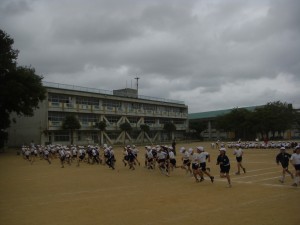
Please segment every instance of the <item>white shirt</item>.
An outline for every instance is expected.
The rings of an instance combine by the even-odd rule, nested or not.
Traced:
[[[59,153],[61,157],[65,156],[65,151],[64,150],[60,150]]]
[[[167,153],[163,151],[159,151],[157,155],[158,159],[165,159],[167,154]]]
[[[171,159],[175,159],[175,155],[173,151],[169,151],[169,158]]]
[[[147,156],[148,159],[152,159],[153,157],[152,151],[150,150],[146,152]]]
[[[294,153],[293,153],[290,159],[292,163],[292,164],[297,165],[299,165],[300,163],[300,154]]]
[[[235,149],[233,154],[237,156],[235,157],[241,157],[243,155],[243,151],[240,147],[239,149]]]
[[[198,153],[194,153],[191,157],[191,163],[194,164],[201,162],[200,161],[200,154]]]
[[[185,160],[189,160],[190,158],[190,153],[187,151],[186,150],[183,154],[183,159]]]
[[[209,153],[207,152],[201,152],[199,155],[199,162],[201,163],[205,163],[207,158],[209,155]]]

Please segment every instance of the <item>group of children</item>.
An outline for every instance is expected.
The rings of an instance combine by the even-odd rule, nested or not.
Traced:
[[[204,175],[208,176],[213,184],[215,178],[210,173],[210,169],[206,163],[211,161],[210,154],[204,150],[204,147],[200,146],[193,148],[186,149],[185,147],[181,147],[179,151],[181,154],[181,165],[177,165],[175,149],[171,146],[155,145],[157,146],[145,146],[144,167],[150,170],[154,170],[157,166],[161,173],[167,176],[176,168],[184,169],[186,173],[194,177],[196,182],[202,182],[204,179]],[[32,164],[37,158],[44,159],[50,164],[56,158],[60,158],[61,167],[64,168],[65,163],[71,165],[74,161],[78,167],[83,162],[90,164],[98,164],[105,165],[114,170],[116,160],[113,148],[104,144],[103,147],[89,145],[85,147],[73,145],[69,146],[61,145],[52,145],[42,146],[40,145],[22,146],[22,156]],[[289,174],[294,180],[293,186],[299,186],[300,168],[300,146],[297,145],[292,155],[286,152],[284,146],[280,147],[280,152],[276,157],[276,162],[282,166],[282,176],[280,180],[282,184],[285,180],[285,175]],[[231,187],[230,170],[230,162],[229,158],[226,154],[226,148],[222,143],[219,147],[219,154],[215,164],[220,166],[220,178],[226,178],[228,182],[228,187]],[[123,150],[123,161],[125,168],[128,164],[128,169],[135,170],[135,166],[141,164],[138,159],[138,155],[139,151],[135,145],[127,145]],[[236,175],[240,175],[241,171],[246,174],[246,168],[242,165],[243,153],[242,145],[237,142],[234,146],[233,156],[235,154],[237,165],[237,170]],[[288,168],[290,161],[294,166],[296,171],[295,176]]]

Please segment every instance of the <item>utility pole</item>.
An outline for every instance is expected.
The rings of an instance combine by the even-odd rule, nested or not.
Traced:
[[[137,87],[136,88],[138,93],[138,80],[141,78],[138,77],[133,78],[136,79],[136,83]]]

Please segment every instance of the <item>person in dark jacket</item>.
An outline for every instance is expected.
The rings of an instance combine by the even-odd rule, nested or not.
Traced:
[[[291,176],[292,180],[294,177],[292,173],[288,170],[289,162],[291,155],[285,151],[285,147],[281,147],[280,149],[280,153],[276,155],[276,162],[279,166],[281,163],[282,169],[282,176],[279,180],[279,182],[284,183],[285,178],[285,174],[287,173]]]
[[[229,174],[230,170],[230,161],[227,155],[226,154],[226,149],[223,147],[219,149],[220,153],[220,154],[217,159],[217,163],[216,164],[220,166],[220,177],[223,178],[227,178],[228,183],[228,187],[232,188],[230,176]]]

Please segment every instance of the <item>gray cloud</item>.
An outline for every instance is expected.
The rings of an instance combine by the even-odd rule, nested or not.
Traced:
[[[271,101],[281,100],[293,103],[296,107],[300,107],[299,97],[300,45],[300,31],[298,23],[300,19],[300,2],[296,0],[252,1],[222,0],[182,1],[137,0],[103,1],[90,0],[83,2],[79,0],[44,1],[26,0],[3,0],[0,4],[0,20],[3,29],[14,38],[16,48],[20,50],[18,64],[31,65],[48,81],[65,83],[111,90],[126,87],[135,86],[134,76],[140,76],[139,94],[156,97],[171,98],[185,101],[191,112],[264,104]]]

